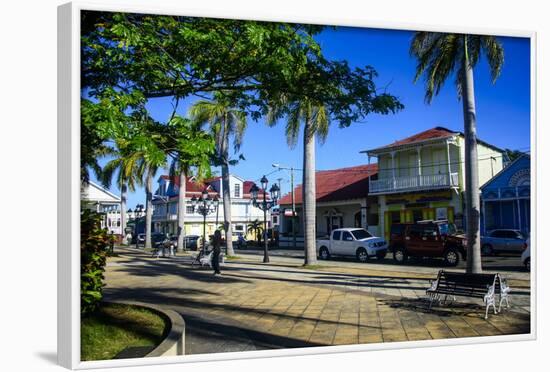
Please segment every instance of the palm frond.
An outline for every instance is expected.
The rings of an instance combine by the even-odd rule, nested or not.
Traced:
[[[504,50],[501,43],[493,36],[481,36],[481,45],[484,51],[488,61],[491,71],[492,82],[495,83],[500,75],[502,67],[504,63]]]

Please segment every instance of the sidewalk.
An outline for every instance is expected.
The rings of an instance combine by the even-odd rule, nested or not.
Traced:
[[[107,298],[135,300],[161,305],[179,312],[189,324],[188,353],[220,352],[274,348],[402,341],[528,333],[530,329],[529,282],[522,280],[510,284],[513,289],[512,308],[485,320],[481,301],[460,301],[451,305],[428,310],[424,294],[432,274],[390,271],[373,268],[350,268],[322,267],[317,270],[304,269],[298,265],[281,262],[275,257],[270,264],[261,264],[257,257],[245,257],[228,263],[222,270],[223,277],[213,277],[211,271],[190,266],[191,256],[155,259],[135,249],[119,248],[119,257],[112,257],[107,265],[105,294]]]

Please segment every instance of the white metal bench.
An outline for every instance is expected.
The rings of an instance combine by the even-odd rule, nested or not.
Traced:
[[[199,253],[192,263],[192,267],[195,263],[200,264],[201,267],[207,266],[211,268],[212,268],[212,257],[213,253],[211,250],[206,256],[202,255],[202,257],[200,251]],[[224,253],[220,253],[219,258],[220,266],[224,266],[225,264],[225,258]]]

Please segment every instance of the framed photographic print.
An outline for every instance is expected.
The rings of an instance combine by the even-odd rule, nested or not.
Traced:
[[[174,9],[104,6],[75,2],[58,7],[59,126],[58,233],[58,349],[60,365],[77,369],[357,351],[534,339],[536,330],[535,283],[536,252],[535,215],[536,178],[531,150],[535,148],[534,83],[535,33],[406,26],[334,23],[292,19],[248,19]]]

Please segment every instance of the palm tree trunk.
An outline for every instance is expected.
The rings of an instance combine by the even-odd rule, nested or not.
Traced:
[[[123,181],[121,185],[121,228],[122,242],[125,242],[125,238],[126,218],[126,213],[127,191],[127,187],[126,182]]]
[[[180,251],[184,249],[185,227],[186,200],[186,176],[185,172],[181,171],[179,177],[179,181],[178,206],[178,236],[177,247]]]
[[[231,211],[230,180],[229,167],[227,161],[228,157],[227,148],[227,143],[228,139],[226,134],[223,140],[224,144],[223,147],[224,151],[223,158],[223,162],[221,167],[222,173],[222,189],[223,197],[224,219],[224,225],[226,245],[226,252],[228,256],[235,256],[232,241],[232,220]]]
[[[146,178],[146,185],[145,189],[146,193],[146,214],[145,235],[146,233],[145,240],[145,248],[152,248],[151,240],[152,226],[152,199],[153,177],[153,173],[154,173],[153,169],[149,168]]]
[[[476,117],[474,87],[473,70],[467,61],[462,81],[462,93],[464,124],[465,150],[465,203],[467,250],[467,266],[466,271],[469,273],[482,273],[480,245],[480,211],[479,188],[477,143],[476,128]],[[466,62],[468,57],[466,53]]]
[[[316,198],[315,161],[315,137],[311,131],[309,121],[306,117],[304,128],[304,144],[303,175],[302,192],[304,243],[305,265],[313,265],[317,263],[316,246]]]

